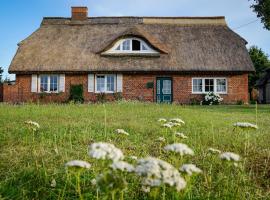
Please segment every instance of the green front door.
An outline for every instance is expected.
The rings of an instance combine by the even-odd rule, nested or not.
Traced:
[[[158,77],[156,83],[156,97],[157,103],[171,103],[172,101],[172,79],[168,77]]]

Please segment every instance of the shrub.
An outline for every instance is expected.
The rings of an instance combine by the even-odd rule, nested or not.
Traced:
[[[100,93],[98,93],[97,96],[97,102],[101,103],[105,103],[107,101],[106,96],[106,94],[102,92]]]
[[[223,98],[219,97],[221,96],[212,92],[210,92],[204,96],[203,104],[206,105],[219,105],[223,100]]]
[[[118,101],[122,100],[123,98],[122,93],[121,92],[117,92],[113,94],[115,100]]]
[[[69,100],[75,102],[83,103],[84,102],[83,93],[83,85],[71,85],[70,90],[70,95]]]
[[[236,103],[236,105],[243,105],[244,103],[244,101],[242,100],[238,100]]]
[[[191,98],[190,100],[190,104],[193,105],[200,105],[200,100],[196,98]]]

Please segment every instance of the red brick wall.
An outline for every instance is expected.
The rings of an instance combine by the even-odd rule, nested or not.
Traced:
[[[65,81],[66,85],[64,93],[56,94],[41,95],[36,93],[31,93],[31,75],[17,75],[15,85],[4,85],[3,90],[4,102],[45,102],[47,103],[52,102],[64,102],[68,100],[69,96],[70,85],[77,84],[82,84],[84,89],[84,97],[85,101],[95,101],[97,96],[93,93],[88,93],[87,85],[87,74],[76,75],[65,75]],[[162,77],[158,75],[127,74],[123,75],[123,96],[125,99],[151,101],[151,102],[156,101],[155,89],[156,83],[156,77]],[[192,98],[202,99],[202,95],[196,95],[191,93],[192,89],[192,77],[210,77],[215,75],[165,75],[165,77],[172,77],[173,83],[173,102],[189,104]],[[248,102],[248,77],[247,73],[242,75],[217,75],[215,77],[227,77],[228,85],[228,94],[224,95],[220,95],[224,98],[224,103],[234,103],[238,100],[243,100],[244,102]],[[145,85],[149,82],[154,82],[154,89],[148,89]],[[113,99],[113,95],[108,95],[108,99]]]
[[[4,84],[0,83],[0,102],[4,101],[3,100],[3,85]]]

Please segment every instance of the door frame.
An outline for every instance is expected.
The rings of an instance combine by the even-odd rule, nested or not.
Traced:
[[[171,80],[171,102],[170,103],[174,102],[173,101],[173,78],[170,76],[157,76],[156,79],[156,85],[155,83],[156,86],[155,91],[156,103],[158,103],[157,98],[158,94],[157,93],[157,84],[158,80]],[[158,102],[161,103],[165,103],[163,102]],[[162,92],[161,90],[160,92]]]

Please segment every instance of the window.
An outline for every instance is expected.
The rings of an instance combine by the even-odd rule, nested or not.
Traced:
[[[113,93],[115,91],[116,87],[115,88],[116,83],[116,79],[115,75],[97,75],[96,78],[96,92],[101,93],[99,92],[108,93]]]
[[[125,38],[127,39],[122,39],[117,42],[112,48],[105,52],[106,53],[158,53],[158,52],[151,48],[146,42],[141,39],[137,38]]]
[[[192,93],[198,93],[198,94],[211,92],[224,94],[227,93],[227,79],[225,78],[193,78],[192,81]]]
[[[51,93],[58,92],[59,84],[59,76],[57,75],[40,75],[39,79],[40,81],[40,86],[39,90],[40,92],[44,92]]]

